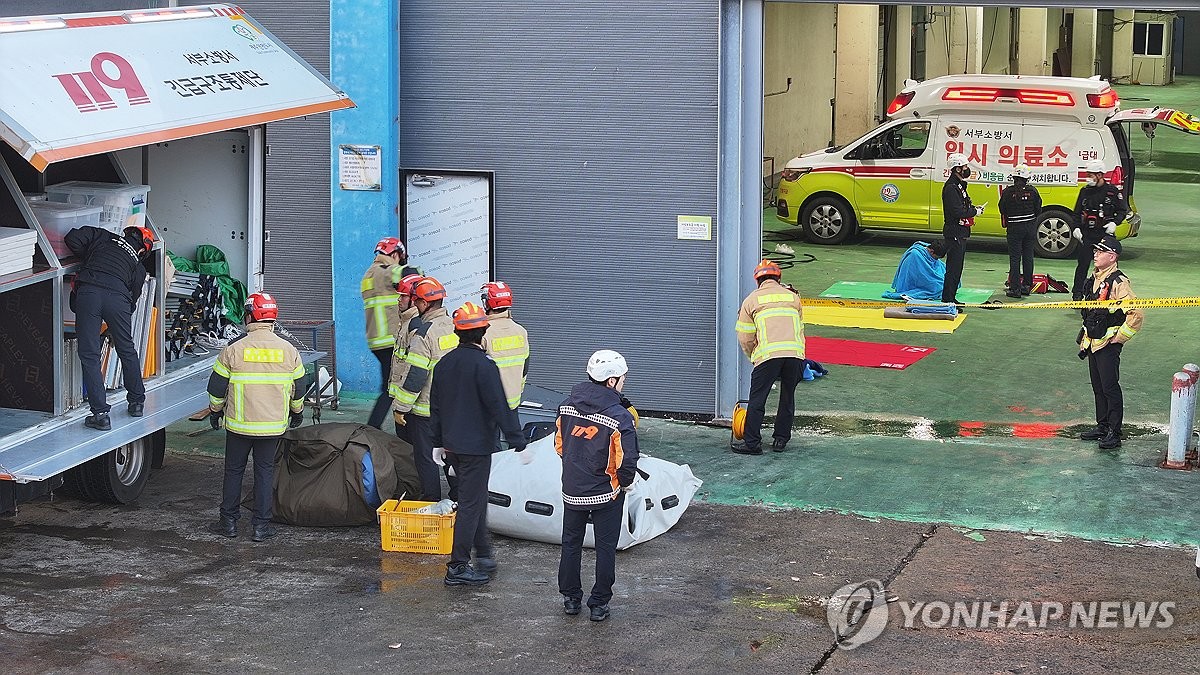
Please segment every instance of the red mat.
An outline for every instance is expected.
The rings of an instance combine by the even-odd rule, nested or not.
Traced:
[[[934,352],[937,348],[884,343],[878,343],[811,336],[806,338],[806,357],[824,364],[833,364],[868,367],[898,369],[902,370]]]

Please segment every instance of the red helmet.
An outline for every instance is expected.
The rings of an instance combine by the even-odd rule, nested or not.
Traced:
[[[513,300],[511,287],[504,282],[498,281],[492,281],[484,284],[481,288],[481,301],[487,310],[496,310],[512,307]]]
[[[124,234],[128,240],[134,243],[140,242],[141,253],[149,252],[153,248],[154,234],[150,229],[145,227],[131,227],[124,228]]]
[[[407,252],[404,244],[398,237],[385,237],[378,242],[375,249],[376,254],[390,255],[397,252],[402,261],[407,259]]]
[[[432,277],[425,277],[414,285],[412,292],[414,297],[428,302],[432,302],[443,299],[447,296],[444,286],[439,281]]]
[[[763,259],[756,267],[754,271],[754,277],[757,282],[764,277],[770,276],[781,277],[781,269],[778,264],[768,259]]]
[[[471,302],[467,302],[458,309],[455,310],[452,316],[454,326],[456,330],[467,330],[487,327],[489,324],[486,313],[483,308]]]
[[[400,295],[408,296],[412,295],[414,288],[418,282],[424,279],[423,275],[417,274],[410,274],[403,277],[396,285],[396,289]]]
[[[270,294],[263,292],[258,292],[248,296],[245,306],[246,315],[250,318],[249,322],[272,321],[276,320],[278,316],[278,309],[276,301]]]

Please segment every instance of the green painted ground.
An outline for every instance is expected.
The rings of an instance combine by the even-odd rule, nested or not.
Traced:
[[[729,433],[726,429],[647,419],[640,432],[644,452],[689,465],[705,483],[697,498],[726,504],[756,504],[851,513],[871,518],[945,522],[969,528],[1070,535],[1106,541],[1196,543],[1195,495],[1200,494],[1200,472],[1171,472],[1156,468],[1167,446],[1165,435],[1151,432],[1127,440],[1121,450],[1106,452],[1071,438],[1020,439],[1007,435],[947,439],[960,422],[1086,425],[1093,415],[1086,366],[1074,356],[1078,316],[1074,311],[972,311],[963,327],[950,336],[810,326],[811,335],[938,347],[937,352],[904,371],[831,366],[831,376],[800,385],[797,407],[808,417],[785,453],[743,458],[728,451]],[[1127,242],[1122,266],[1140,296],[1200,296],[1195,204],[1200,203],[1200,138],[1165,130],[1157,136],[1152,158],[1148,138],[1133,139],[1139,166],[1135,199],[1145,219],[1141,236]],[[1200,333],[1200,310],[1165,309],[1148,312],[1146,326],[1125,351],[1122,379],[1129,422],[1150,427],[1167,423],[1171,376],[1185,361],[1200,361],[1195,336]],[[890,282],[902,250],[919,235],[869,233],[839,248],[809,246],[768,211],[764,220],[769,247],[779,240],[817,259],[790,269],[784,276],[811,297],[838,281]],[[1003,240],[971,241],[963,286],[1001,289],[1008,267]],[[1120,87],[1126,108],[1157,104],[1200,113],[1200,79],[1168,87]],[[221,455],[223,435],[212,431],[191,439],[184,435],[207,424],[183,422],[171,428],[167,443],[173,451]],[[347,397],[339,412],[325,411],[324,421],[364,421],[372,401]],[[1074,262],[1038,260],[1039,269],[1069,282]],[[924,418],[943,438],[917,433],[905,437],[906,421]],[[637,401],[636,383],[628,393]]]

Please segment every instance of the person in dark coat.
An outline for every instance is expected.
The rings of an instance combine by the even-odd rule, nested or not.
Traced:
[[[578,384],[559,408],[556,424],[555,447],[562,460],[563,525],[562,548],[559,569],[559,590],[564,598],[564,612],[571,616],[580,613],[582,599],[581,560],[587,522],[592,522],[596,556],[595,582],[587,602],[592,622],[608,619],[614,581],[616,551],[623,519],[625,493],[635,480],[639,455],[635,415],[625,404],[622,394],[628,368],[625,358],[614,350],[599,350],[592,355],[587,365],[588,381]]]
[[[965,257],[965,247],[975,217],[983,213],[983,206],[974,206],[967,191],[967,179],[972,175],[967,159],[962,153],[953,153],[948,158],[950,176],[944,184],[942,192],[942,203],[944,218],[943,236],[946,254],[946,270],[941,298],[942,302],[959,304],[956,294],[960,284]]]
[[[527,444],[516,412],[508,406],[499,370],[483,348],[482,341],[488,326],[486,311],[469,301],[453,313],[452,317],[459,344],[436,363],[430,393],[430,422],[433,445],[432,458],[437,465],[451,464],[457,479],[458,510],[454,530],[452,551],[444,581],[446,585],[478,586],[488,583],[497,566],[487,527],[488,485],[492,462],[491,455],[497,451],[497,439],[502,430],[510,447],[521,454]],[[470,565],[472,548],[475,554],[475,566]]]
[[[1080,190],[1074,212],[1077,224],[1071,235],[1080,242],[1076,250],[1077,264],[1072,287],[1073,300],[1081,300],[1090,290],[1087,281],[1093,269],[1093,253],[1096,245],[1106,235],[1115,236],[1117,226],[1126,219],[1129,210],[1118,187],[1106,181],[1104,161],[1096,159],[1088,162],[1084,169],[1088,176],[1086,185]]]
[[[1009,254],[1009,270],[1007,296],[1014,298],[1026,297],[1031,293],[1033,285],[1034,248],[1042,203],[1040,193],[1029,183],[1032,173],[1029,167],[1023,165],[1015,168],[1012,178],[1013,184],[1002,191],[998,206],[1006,236]]]
[[[147,275],[144,261],[154,243],[153,231],[143,227],[127,227],[121,235],[98,227],[87,226],[71,229],[65,236],[65,243],[82,262],[70,296],[70,307],[75,312],[79,356],[91,414],[84,419],[84,426],[101,431],[112,429],[101,366],[101,323],[107,323],[107,331],[120,361],[129,415],[140,418],[144,413],[145,389],[142,377],[142,366],[132,337],[132,316]]]

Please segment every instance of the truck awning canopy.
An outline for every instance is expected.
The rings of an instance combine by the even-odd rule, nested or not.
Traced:
[[[57,161],[335,110],[355,106],[347,96],[234,4],[116,12],[0,18],[0,137],[39,170]]]

